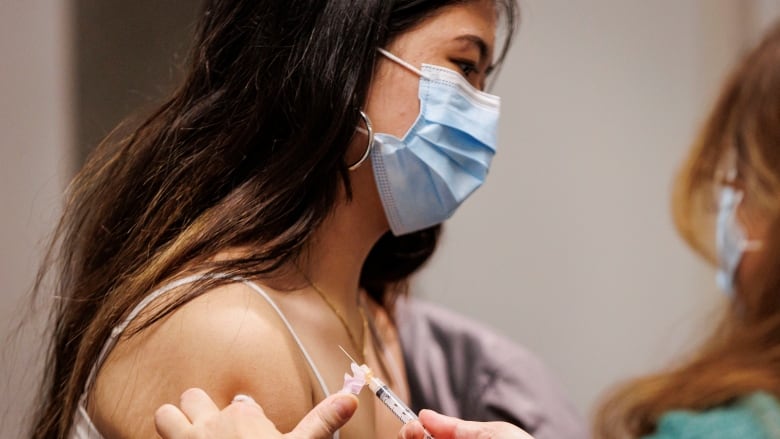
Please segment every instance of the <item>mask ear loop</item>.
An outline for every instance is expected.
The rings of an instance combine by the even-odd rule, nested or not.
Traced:
[[[363,120],[366,126],[364,131],[361,127],[356,130],[367,135],[368,139],[367,145],[365,150],[362,156],[354,163],[348,166],[348,171],[353,171],[359,168],[369,157],[372,149],[374,137],[373,127],[369,118],[365,112],[361,111],[359,113]]]
[[[410,63],[402,59],[396,55],[382,48],[377,48],[377,51],[388,59],[393,61],[421,77],[428,79],[430,79],[429,75],[428,75]]]

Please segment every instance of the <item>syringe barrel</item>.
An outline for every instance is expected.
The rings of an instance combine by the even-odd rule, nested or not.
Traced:
[[[382,402],[405,424],[418,419],[415,413],[396,395],[392,391],[392,390],[379,379],[375,377],[368,380],[369,387]]]
[[[392,390],[379,379],[373,376],[368,382],[369,387],[375,394],[401,421],[404,425],[418,419],[417,415],[396,395],[392,391]],[[433,439],[427,431],[425,433],[425,439]]]

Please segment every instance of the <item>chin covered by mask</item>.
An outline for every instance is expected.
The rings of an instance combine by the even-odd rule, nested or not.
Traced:
[[[484,182],[496,149],[500,101],[498,97],[475,89],[461,74],[447,68],[425,64],[418,69],[387,51],[379,50],[383,55],[420,75],[419,93],[420,113],[412,126],[402,138],[382,133],[375,133],[371,159],[378,190],[391,230],[396,236],[411,233],[444,222]]]

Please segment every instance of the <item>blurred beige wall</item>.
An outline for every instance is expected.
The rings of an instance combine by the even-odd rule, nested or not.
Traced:
[[[0,357],[0,438],[22,437],[18,428],[33,393],[39,364],[36,357],[44,342],[38,330],[37,319],[28,320],[24,332],[13,329],[26,311],[27,296],[46,237],[53,226],[61,201],[61,195],[70,166],[68,154],[71,144],[70,92],[72,83],[67,6],[63,1],[0,1],[0,335],[2,342]]]
[[[713,287],[712,270],[697,260],[674,234],[668,210],[671,177],[728,68],[740,52],[779,11],[779,0],[659,0],[652,2],[617,0],[521,0],[523,11],[522,29],[495,90],[504,100],[500,150],[487,184],[449,223],[441,251],[416,284],[416,292],[483,320],[537,352],[559,376],[579,407],[587,413],[599,393],[616,380],[659,367],[698,338],[699,330],[722,299]],[[187,28],[171,15],[193,13],[180,2],[71,1],[0,1],[0,287],[0,335],[5,340],[33,276],[43,240],[57,215],[64,183],[83,146],[90,144],[127,112],[156,98],[176,73],[168,63],[177,58]],[[31,391],[35,352],[43,342],[33,329],[3,345],[0,437],[18,437],[17,422]]]
[[[22,418],[33,396],[41,362],[39,355],[45,339],[41,333],[47,300],[39,303],[38,312],[28,315],[29,291],[48,236],[56,220],[67,181],[88,151],[127,114],[148,108],[166,92],[178,76],[177,64],[185,57],[193,22],[200,0],[138,0],[130,2],[122,0],[58,0],[54,1],[0,1],[0,177],[2,181],[0,188],[0,318],[0,334],[4,343],[0,360],[0,437],[19,437]],[[15,328],[23,320],[22,330]]]

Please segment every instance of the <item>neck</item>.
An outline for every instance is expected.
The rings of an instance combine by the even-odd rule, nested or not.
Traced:
[[[360,272],[371,249],[386,230],[386,221],[383,216],[377,219],[365,213],[371,209],[365,208],[356,193],[351,201],[342,200],[316,232],[299,264],[299,268],[308,279],[312,283],[343,310],[354,309],[359,293]]]

